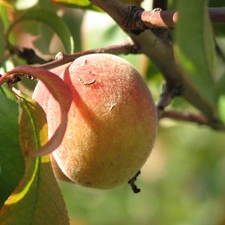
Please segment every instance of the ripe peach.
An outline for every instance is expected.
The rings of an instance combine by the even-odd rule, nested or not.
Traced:
[[[70,109],[67,130],[63,140],[59,148],[52,153],[52,162],[55,173],[65,180],[69,180],[75,183],[83,186],[101,189],[107,189],[117,187],[132,178],[143,165],[148,157],[155,141],[157,126],[157,117],[154,102],[148,87],[143,79],[137,71],[126,61],[120,57],[108,54],[91,54],[76,59],[72,64],[56,68],[52,71],[60,76],[69,86],[73,93],[73,102]],[[58,104],[48,92],[40,81],[34,91],[33,96],[46,111],[49,128],[49,136],[51,136],[59,123],[59,109]]]

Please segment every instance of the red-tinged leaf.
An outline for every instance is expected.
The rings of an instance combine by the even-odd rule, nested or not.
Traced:
[[[53,73],[44,69],[38,67],[28,66],[24,66],[19,66],[10,71],[3,75],[0,79],[0,86],[7,77],[12,75],[15,74],[24,74],[29,75],[35,77],[39,79],[45,84],[49,91],[55,99],[59,102],[61,114],[61,121],[55,132],[49,141],[43,146],[38,149],[38,151],[34,150],[34,149],[28,152],[34,156],[39,156],[51,153],[54,150],[59,146],[62,140],[65,133],[66,128],[68,119],[67,113],[68,113],[72,99],[72,93],[70,89],[64,81],[56,75]]]

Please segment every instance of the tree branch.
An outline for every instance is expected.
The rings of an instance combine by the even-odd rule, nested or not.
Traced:
[[[220,7],[222,8],[208,8],[209,16],[211,20],[211,22],[216,24],[217,23],[225,23],[225,7]]]
[[[173,29],[175,26],[178,19],[178,13],[175,11],[154,11],[154,13],[151,11],[143,11],[141,15],[141,19],[147,28],[158,28]],[[225,7],[223,8],[210,8],[208,9],[209,15],[210,18],[212,23],[216,24],[217,23],[225,23]]]
[[[210,121],[202,114],[194,114],[186,111],[186,112],[168,111],[163,111],[161,114],[161,118],[159,119],[168,118],[173,119],[175,120],[189,122],[196,123],[200,125],[205,125],[210,127],[216,130],[225,131],[225,127],[223,126],[215,126],[215,124]]]
[[[183,97],[202,112],[203,112],[210,122],[212,127],[220,129],[224,126],[219,122],[216,116],[214,107],[209,103],[203,100],[199,94],[197,89],[190,83],[186,80],[182,70],[176,60],[174,56],[173,46],[168,37],[157,37],[151,30],[147,30],[137,35],[136,34],[137,29],[135,29],[135,33],[126,31],[130,29],[124,26],[128,23],[123,23],[125,19],[131,17],[130,10],[128,10],[127,5],[122,4],[119,0],[90,0],[90,2],[97,4],[97,6],[105,10],[116,22],[119,21],[118,25],[120,25],[123,30],[130,36],[136,45],[140,53],[142,53],[149,57],[154,64],[166,79],[169,89],[177,89],[181,90]],[[143,27],[143,22],[141,18],[136,17],[137,21],[134,25],[138,26]],[[117,6],[115,11],[112,7],[114,4]],[[155,13],[160,13],[163,11],[159,12],[155,11],[153,17]],[[135,16],[139,15],[136,11]],[[124,12],[120,14],[118,11]],[[123,14],[127,12],[127,16]],[[121,15],[121,18],[118,16]]]
[[[161,116],[161,118],[168,118],[182,121],[198,123],[200,125],[210,125],[204,115],[200,114],[193,114],[188,112],[184,112],[168,111],[164,111]]]
[[[96,5],[102,9],[110,15],[116,22],[119,26],[124,27],[125,27],[125,25],[129,19],[130,17],[132,5],[123,4],[122,2],[118,1],[104,0],[106,1],[100,0],[90,0],[91,3]],[[143,10],[142,8],[138,6],[133,6],[135,7],[141,10],[140,11],[141,13]]]
[[[171,11],[167,10],[169,11],[144,11],[141,16],[141,19],[147,28],[157,28],[172,29],[174,28],[178,18],[178,13],[175,11]]]
[[[52,69],[63,65],[71,62],[80,57],[84,55],[100,53],[107,53],[116,55],[121,54],[138,54],[138,50],[131,40],[122,44],[109,46],[109,47],[94,49],[80,52],[73,54],[65,54],[60,52],[56,55],[55,60],[41,65],[37,66],[47,70],[51,70]],[[22,78],[28,75],[25,74],[15,74],[12,76],[8,77],[8,81],[6,82],[13,84],[21,81],[21,77]],[[28,77],[29,79],[33,79],[32,77]]]
[[[40,67],[49,70],[60,66],[73,61],[78,58],[84,55],[92,54],[97,53],[106,53],[118,55],[119,54],[137,54],[138,52],[138,50],[131,40],[130,42],[126,42],[122,44],[109,46],[109,47],[95,49],[79,52],[74,54],[70,54],[58,53],[55,60],[48,63],[43,64],[38,67]]]
[[[174,28],[178,18],[178,13],[175,11],[163,11],[167,6],[167,0],[154,1],[153,6],[161,7],[161,11],[158,10],[146,11],[140,7],[135,5],[130,5],[124,4],[117,0],[90,0],[90,2],[96,5],[101,8],[110,15],[123,30],[129,33],[139,34],[145,30],[151,28],[159,28],[172,29]],[[225,23],[225,7],[221,8],[209,8],[208,10],[210,18],[213,23]]]
[[[156,106],[157,110],[158,120],[160,120],[164,118],[168,118],[176,120],[184,121],[189,122],[196,123],[200,125],[206,125],[211,127],[211,128],[223,131],[225,131],[225,127],[220,124],[216,124],[216,121],[213,122],[209,120],[202,114],[194,114],[187,112],[166,111],[165,110],[165,109],[171,102],[173,98],[180,95],[181,94],[180,91],[182,91],[178,88],[172,89],[165,83],[163,86],[163,91],[160,97],[160,99]]]
[[[164,113],[164,109],[170,104],[172,100],[175,96],[179,96],[180,95],[180,91],[179,88],[174,88],[170,89],[170,87],[165,83],[163,86],[163,91],[160,97],[160,99],[158,103],[157,104],[157,109],[158,119],[160,119]]]

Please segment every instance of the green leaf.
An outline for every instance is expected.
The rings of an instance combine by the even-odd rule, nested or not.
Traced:
[[[54,0],[51,2],[55,3],[56,2],[65,3],[73,5],[76,5],[82,7],[86,7],[92,4],[90,2],[89,0]]]
[[[4,27],[4,32],[2,31],[0,32],[5,33],[5,30],[9,28],[7,27],[9,27],[11,23],[8,15],[8,11],[7,7],[1,6],[0,9],[0,16],[2,25],[0,26]],[[15,43],[15,39],[14,36],[11,35],[10,39],[11,43]],[[5,42],[5,38],[1,38],[1,41],[2,43]],[[2,54],[0,58],[2,57],[3,59],[3,55]],[[1,29],[3,29],[2,27]]]
[[[218,112],[221,120],[225,125],[225,94],[223,94],[219,97],[218,102]]]
[[[53,3],[57,3],[64,6],[69,7],[79,8],[84,9],[89,9],[97,11],[103,11],[100,8],[92,4],[91,4],[89,0],[52,0]]]
[[[48,140],[47,127],[45,116],[45,113],[41,107],[32,99],[20,92],[16,91],[17,93],[21,109],[19,124],[20,128],[19,133],[20,145],[23,152],[26,165],[26,171],[24,176],[20,183],[5,203],[0,212],[0,223],[3,222],[8,225],[20,224],[27,225],[31,224],[35,225],[44,224],[55,224],[53,225],[69,224],[67,213],[64,201],[61,193],[52,171],[49,156],[35,157],[29,156],[27,153],[30,149],[39,148],[45,144]]]
[[[7,86],[5,83],[4,85],[0,86],[1,93],[5,95],[4,96],[10,99],[11,99],[11,100],[16,102],[16,100],[15,96],[12,92]]]
[[[62,224],[69,225],[69,222],[65,205],[63,198],[51,168],[49,161],[49,156],[35,157],[30,157],[26,160],[27,167],[26,172],[24,177],[16,189],[8,199],[5,203],[0,212],[0,223],[10,225],[20,224],[27,225],[38,225],[42,224],[49,225],[60,225]]]
[[[13,191],[16,187],[24,174],[25,166],[24,161],[21,150],[19,145],[18,134],[18,105],[16,101],[9,99],[5,93],[7,93],[7,89],[4,85],[0,87],[0,122],[1,126],[0,131],[0,187],[0,209],[8,197]]]
[[[219,116],[223,123],[225,124],[225,74],[222,75],[224,76],[222,76],[216,81],[215,88],[215,92],[217,96],[218,100],[218,105],[217,107]]]
[[[197,1],[193,0],[189,1],[181,0],[178,3],[178,11],[179,17],[175,32],[176,43],[175,44],[175,51],[176,57],[178,61],[182,68],[183,72],[184,80],[189,83],[192,87],[198,94],[195,98],[201,98],[201,100],[211,106],[212,108],[216,106],[216,99],[213,88],[214,88],[214,82],[213,78],[214,74],[214,60],[215,52],[214,39],[212,29],[207,10],[207,0],[201,0]]]
[[[67,26],[60,17],[58,17],[56,13],[49,10],[42,9],[38,9],[36,10],[32,10],[28,11],[12,24],[9,29],[7,34],[8,36],[10,32],[19,22],[26,21],[30,21],[34,20],[38,22],[42,22],[44,24],[48,26],[58,35],[62,42],[65,48],[67,53],[73,53],[74,51],[74,42],[71,34],[70,31]]]
[[[0,40],[0,64],[2,60],[4,55],[6,46],[5,40],[6,39],[2,38]],[[0,33],[3,34],[4,32],[4,25],[2,20],[0,16]]]
[[[73,98],[72,92],[68,86],[63,80],[53,73],[47,70],[43,69],[39,67],[29,66],[23,65],[25,66],[20,66],[16,67],[12,70],[4,74],[0,79],[0,85],[2,84],[7,77],[12,75],[13,74],[23,74],[32,76],[37,78],[41,80],[46,86],[49,91],[59,104],[61,113],[61,118],[60,123],[57,128],[55,132],[49,141],[43,146],[36,151],[35,149],[30,149],[29,153],[32,155],[39,156],[51,153],[54,150],[59,146],[64,136],[67,124],[68,119],[67,115]],[[36,132],[34,126],[34,128],[33,132]],[[30,120],[32,120],[32,117],[30,117]],[[20,95],[20,93],[16,94]]]
[[[37,102],[20,91],[14,90],[18,98],[19,104],[21,109],[19,121],[19,137],[20,145],[25,156],[30,150],[41,148],[40,147],[47,143],[48,139],[48,133],[46,116],[44,111],[41,107]]]

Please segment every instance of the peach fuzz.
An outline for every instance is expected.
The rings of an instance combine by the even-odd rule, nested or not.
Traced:
[[[69,116],[67,128],[64,138],[59,148],[54,151],[51,156],[53,166],[56,176],[83,186],[101,189],[107,189],[114,188],[126,182],[133,177],[136,173],[144,164],[148,158],[155,141],[157,126],[157,118],[155,105],[148,87],[144,80],[132,65],[120,57],[108,54],[93,54],[80,57],[70,64],[65,65],[51,70],[63,79],[69,86],[73,93],[73,101],[68,116]],[[37,85],[33,94],[33,98],[43,107],[46,113],[49,127],[49,138],[53,134],[59,122],[59,109],[58,104],[40,81]]]

